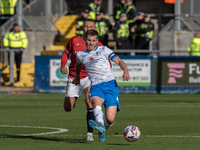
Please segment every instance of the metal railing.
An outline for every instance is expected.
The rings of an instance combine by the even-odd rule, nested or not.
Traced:
[[[13,86],[14,82],[14,53],[17,51],[19,51],[19,49],[0,49],[0,52],[10,52],[10,59],[9,57],[10,61],[9,59],[10,68],[9,71],[10,69],[9,76],[10,86]],[[2,69],[1,67],[0,69]]]
[[[124,55],[122,54],[126,53],[131,56],[136,56],[138,52],[139,53],[148,53],[150,54],[146,56],[152,56],[157,54],[158,56],[163,53],[164,55],[161,56],[174,56],[176,52],[177,53],[183,53],[187,54],[183,56],[189,56],[189,54],[188,50],[143,50],[145,49],[141,50],[137,49],[138,50],[128,49],[121,49],[119,50],[114,50],[112,51],[116,54],[120,54]],[[56,51],[58,55],[62,55],[62,54],[64,50],[55,50],[55,53]],[[200,53],[200,52],[193,51],[196,53]],[[178,56],[182,56],[184,55],[180,55]]]
[[[113,52],[117,54],[120,53],[118,54],[123,53],[121,54],[126,53],[132,56],[138,55],[136,54],[138,53],[149,53],[148,57],[149,56],[152,56],[157,55],[158,57],[161,53],[165,54],[161,56],[174,56],[175,53],[182,53],[189,54],[188,50],[125,50],[119,49],[121,50],[113,50]],[[184,56],[186,56],[185,54]]]
[[[22,1],[22,0],[17,2],[16,11],[17,12],[14,16],[10,17],[8,21],[1,26],[0,29],[1,36],[3,35],[12,28],[13,23],[15,23],[22,22],[18,24],[20,24],[20,27],[23,26],[22,30],[42,31],[57,31],[57,29],[54,24],[55,24],[58,19],[63,16],[63,15],[68,13],[68,6],[65,0],[37,0],[31,1],[30,6],[30,8],[25,8],[27,7],[22,8],[22,3],[18,3]],[[53,17],[55,18],[57,19],[53,19]],[[21,21],[18,20],[22,19],[21,20]]]
[[[167,51],[161,50],[126,50],[121,49],[119,50],[114,50],[112,51],[116,54],[122,54],[126,53],[131,56],[135,56],[135,53],[148,53],[150,54],[146,56],[157,56],[162,53],[167,54],[163,56],[173,56],[174,53],[185,53],[189,54],[190,53],[186,50],[176,50],[178,51],[172,50],[165,50]],[[0,52],[10,52],[10,61],[9,59],[10,65],[10,69],[9,76],[10,86],[13,86],[14,82],[14,53],[15,51],[19,51],[19,49],[0,49]],[[57,50],[58,54],[59,55],[61,56],[63,52],[63,50]],[[196,50],[195,53],[197,53]],[[154,54],[159,54],[157,55]],[[126,54],[125,56],[127,56]],[[142,56],[144,56],[143,54]],[[0,69],[2,69],[1,67]]]

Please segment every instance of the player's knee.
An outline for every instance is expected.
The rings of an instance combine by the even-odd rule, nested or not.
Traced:
[[[68,112],[72,111],[72,110],[75,106],[75,102],[72,101],[72,102],[67,98],[65,98],[64,105],[63,103],[64,109],[67,113]]]
[[[86,107],[89,108],[93,108],[92,104],[88,101],[86,103]]]
[[[64,110],[67,112],[73,111],[71,110],[73,109],[64,107]]]
[[[108,120],[107,118],[107,122],[110,126],[111,125],[114,123],[114,118],[109,118]]]
[[[74,104],[73,108],[71,105],[71,107],[69,106],[65,106],[64,104],[64,110],[67,112],[73,111],[72,110],[75,106]]]

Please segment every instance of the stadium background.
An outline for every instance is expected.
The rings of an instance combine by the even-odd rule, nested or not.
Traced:
[[[198,70],[194,76],[196,83],[192,84],[189,83],[189,73],[188,66],[195,61],[198,67],[199,60],[188,57],[187,48],[195,33],[200,29],[198,24],[200,11],[198,8],[200,2],[199,0],[191,1],[185,0],[183,4],[181,4],[181,29],[176,31],[175,26],[175,5],[165,3],[164,0],[135,0],[134,3],[138,11],[142,11],[146,13],[150,13],[152,16],[152,20],[156,26],[153,42],[153,50],[158,50],[159,56],[155,55],[151,57],[138,57],[134,56],[126,57],[122,56],[123,60],[132,60],[132,64],[131,69],[136,71],[140,70],[139,77],[133,77],[136,80],[128,85],[129,86],[120,83],[120,88],[121,92],[131,92],[135,93],[139,92],[156,93],[168,93],[172,92],[181,93],[195,93],[199,92]],[[84,1],[78,0],[71,1],[69,0],[63,0],[57,1],[53,0],[49,4],[47,0],[34,0],[30,5],[31,9],[23,9],[23,17],[22,26],[26,32],[28,37],[29,43],[28,47],[23,55],[22,74],[22,81],[18,83],[14,83],[14,87],[34,87],[35,91],[46,92],[63,92],[65,87],[66,86],[52,86],[50,82],[51,80],[50,76],[52,75],[50,62],[52,58],[59,59],[61,54],[70,38],[75,35],[75,30],[74,25],[75,21],[79,15],[82,8],[86,7],[91,1],[89,0]],[[9,69],[7,57],[5,52],[1,52],[1,86],[7,86],[11,83],[8,82],[9,74]],[[180,70],[184,68],[175,68],[179,72],[183,71],[183,78],[177,78],[177,75],[172,73],[170,75],[169,71],[166,67],[168,63],[185,63],[185,68],[187,71]],[[149,65],[147,70],[148,77],[147,81],[142,80],[142,75],[146,73],[142,71],[142,67],[132,66],[139,63],[138,62],[148,61]],[[9,30],[13,23],[17,21],[17,17],[15,17],[0,28],[2,38],[6,30]],[[102,6],[108,17],[108,0],[103,0]],[[171,76],[175,77],[177,82],[168,84],[166,82]],[[110,48],[115,49],[113,42],[112,36],[111,34],[110,39]],[[118,1],[117,0],[113,0],[113,8]],[[39,88],[38,83],[44,83]],[[62,80],[63,76],[56,75]],[[43,61],[38,61],[40,56]],[[47,63],[45,63],[43,58],[44,56]],[[41,90],[46,88],[49,87],[49,89]],[[119,78],[118,83],[121,82]],[[114,73],[118,74],[120,73],[116,72]]]

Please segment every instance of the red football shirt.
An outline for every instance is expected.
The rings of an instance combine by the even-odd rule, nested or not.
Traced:
[[[80,51],[82,51],[86,49],[87,49],[86,44],[82,36],[80,35],[77,36],[75,36],[71,38],[67,45],[65,50],[62,55],[61,63],[61,67],[66,65],[65,64],[67,63],[69,55],[71,55],[71,62],[69,66],[69,74],[68,76],[72,78],[75,78],[76,74],[75,70],[76,60],[76,53]],[[84,65],[82,65],[82,67],[80,75],[80,79],[84,78],[88,76],[88,74],[86,70]],[[98,46],[103,46],[102,43],[98,42],[97,45]]]

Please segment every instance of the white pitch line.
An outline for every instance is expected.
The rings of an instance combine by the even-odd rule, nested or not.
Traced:
[[[167,137],[174,138],[200,138],[200,136],[188,136],[174,135],[146,135],[146,137],[155,138],[153,137],[158,138],[169,138]]]
[[[198,107],[196,108],[200,107],[200,104],[199,103],[195,105],[182,104],[168,105],[170,104],[162,105],[157,104],[143,105],[121,105],[119,106],[132,107],[167,107],[165,108],[170,107],[186,107],[191,108]],[[0,103],[1,106],[8,106],[6,105],[12,106],[10,105],[19,106],[63,106],[60,104],[40,104],[42,103],[38,104],[27,104],[11,103]],[[84,106],[86,105],[78,104],[75,106]]]
[[[13,135],[14,136],[33,136],[46,135],[60,133],[67,132],[68,130],[69,129],[56,128],[48,127],[44,127],[36,126],[38,127],[34,126],[22,126],[8,125],[0,125],[0,127],[6,127],[21,128],[31,128],[44,129],[48,129],[57,130],[59,131],[49,132],[41,133],[27,134]]]
[[[153,138],[200,138],[200,136],[189,136],[175,135],[141,135],[142,137]],[[83,136],[85,136],[85,134],[65,134],[63,135],[57,135],[60,136],[65,137],[74,136],[78,137]],[[107,136],[118,137],[122,137],[125,135],[105,135]],[[97,135],[92,135],[95,136],[99,136]]]
[[[69,129],[56,128],[50,127],[30,126],[23,126],[7,125],[0,125],[0,127],[5,127],[22,128],[31,128],[44,129],[48,129],[57,130],[59,131],[49,132],[42,133],[32,134],[27,134],[11,135],[0,135],[0,137],[17,136],[35,136],[46,135],[50,135],[54,136],[52,134],[67,132],[68,130]],[[200,136],[191,136],[175,135],[142,135],[143,137],[152,138],[200,138]],[[85,136],[85,134],[66,134],[64,135],[57,135],[60,136],[64,137],[73,136]],[[107,136],[122,137],[125,135],[106,135]],[[96,136],[98,135],[93,135]]]
[[[157,104],[159,105],[119,105],[121,106],[125,106],[128,107],[126,106],[132,107],[130,106],[137,107],[200,107],[200,105],[161,105]]]

